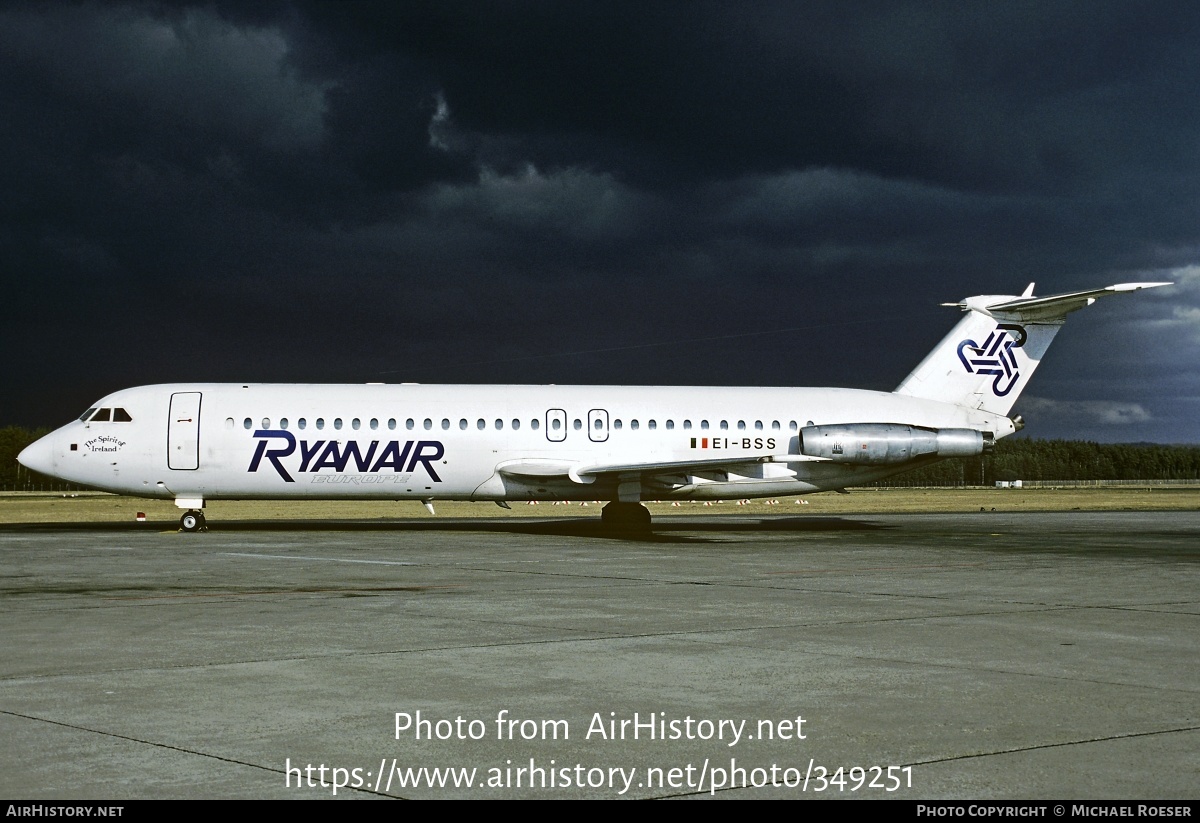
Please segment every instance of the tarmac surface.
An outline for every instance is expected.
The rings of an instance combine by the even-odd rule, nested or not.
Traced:
[[[723,797],[966,799],[1194,799],[1200,796],[1200,512],[665,517],[649,539],[605,537],[595,518],[219,523],[206,534],[180,535],[173,523],[1,526],[0,797],[35,799],[234,798],[333,798],[342,798]]]

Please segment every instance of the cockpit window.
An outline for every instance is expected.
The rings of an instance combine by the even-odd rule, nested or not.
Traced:
[[[111,415],[111,409],[107,408],[100,408],[91,419],[90,422],[106,422],[110,421]]]
[[[121,408],[116,408],[113,412],[113,422],[132,422],[132,419],[125,409]]]
[[[93,407],[84,412],[79,418],[79,422],[86,422],[90,417],[97,409]]]

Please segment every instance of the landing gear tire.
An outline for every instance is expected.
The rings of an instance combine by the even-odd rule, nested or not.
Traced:
[[[191,533],[207,531],[205,519],[203,513],[196,511],[188,511],[181,516],[180,521],[180,530],[187,533]]]
[[[604,507],[601,514],[602,525],[608,531],[628,533],[647,533],[651,532],[652,518],[650,513],[641,503],[629,503],[614,501]]]

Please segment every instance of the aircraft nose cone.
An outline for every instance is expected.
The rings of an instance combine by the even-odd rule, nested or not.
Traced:
[[[29,469],[45,474],[53,474],[53,448],[49,437],[44,437],[31,444],[21,451],[17,457],[19,463]]]

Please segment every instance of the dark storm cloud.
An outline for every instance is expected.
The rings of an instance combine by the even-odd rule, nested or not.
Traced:
[[[956,312],[934,305],[973,293],[1018,292],[1033,279],[1044,294],[1132,279],[1180,279],[1177,289],[1107,302],[1074,318],[1040,371],[1025,405],[1036,435],[1195,441],[1200,354],[1200,142],[1199,10],[1118,3],[959,4],[629,3],[181,3],[0,4],[0,265],[6,288],[0,342],[14,362],[0,402],[0,422],[54,423],[110,388],[162,380],[372,380],[850,385],[891,389],[955,321]]]
[[[1183,4],[1155,16],[1136,4],[1054,3],[962,8],[961,4],[884,4],[702,3],[688,5],[631,3],[437,3],[313,5],[313,16],[339,29],[349,52],[371,43],[377,51],[398,51],[419,58],[436,75],[465,129],[521,140],[526,152],[545,151],[547,161],[555,157],[556,137],[566,141],[571,163],[585,154],[655,176],[686,170],[705,177],[818,166],[848,166],[891,176],[915,175],[962,187],[1057,189],[1103,171],[1115,157],[1144,161],[1147,144],[1159,155],[1194,157],[1186,126],[1197,118],[1193,89],[1197,11]],[[1165,105],[1184,119],[1164,132],[1159,114]]]
[[[9,9],[2,15],[8,59],[64,103],[115,119],[129,118],[123,125],[145,124],[156,130],[202,130],[236,141],[261,142],[268,147],[288,152],[310,148],[323,139],[328,83],[304,82],[287,62],[288,44],[279,30],[238,28],[201,9],[187,9],[169,19],[148,15],[136,7],[55,5]]]

